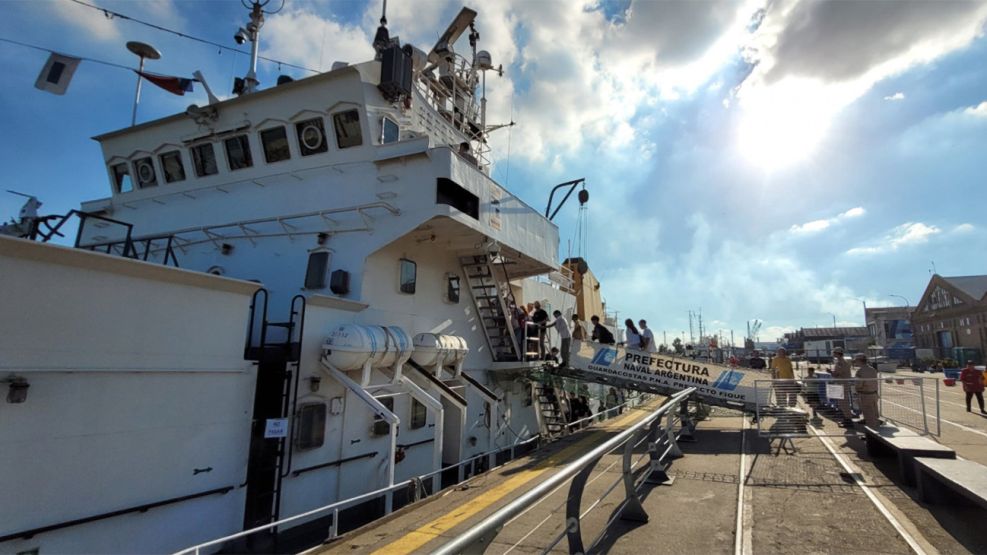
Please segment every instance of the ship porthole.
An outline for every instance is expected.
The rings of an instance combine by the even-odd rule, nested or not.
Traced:
[[[317,150],[323,145],[323,134],[321,129],[315,125],[309,125],[302,129],[301,137],[303,145],[310,150]]]

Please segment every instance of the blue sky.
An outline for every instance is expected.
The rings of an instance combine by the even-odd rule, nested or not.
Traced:
[[[892,293],[917,303],[934,265],[941,275],[987,274],[987,39],[983,38],[987,7],[984,2],[827,2],[815,1],[593,2],[490,0],[476,4],[481,43],[506,70],[504,78],[489,80],[490,122],[517,120],[517,127],[494,133],[495,177],[536,208],[544,205],[553,184],[584,176],[590,191],[588,244],[579,246],[602,281],[609,307],[674,335],[688,329],[687,311],[702,309],[708,329],[742,337],[747,320],[764,320],[763,341],[800,326],[863,324],[861,300],[874,307],[901,303]],[[0,42],[0,64],[8,78],[0,92],[6,148],[0,149],[0,186],[37,195],[53,213],[108,194],[105,170],[93,136],[128,124],[136,76],[124,70],[84,62],[63,98],[32,88],[48,54]],[[122,46],[128,39],[154,43],[165,56],[147,66],[149,71],[186,76],[201,69],[217,93],[228,94],[231,78],[245,74],[248,58],[159,32],[64,0],[5,2],[0,37],[130,66],[137,60]],[[269,18],[262,34],[262,54],[306,67],[328,70],[334,60],[361,61],[371,56],[370,42],[379,14],[379,2],[289,0],[283,11]],[[90,1],[95,4],[233,47],[232,33],[247,20],[239,1]],[[462,4],[448,0],[389,2],[390,32],[427,50]],[[201,90],[182,98],[145,85],[139,120],[163,116],[206,101]],[[563,252],[575,235],[575,205],[558,215]],[[15,216],[21,199],[0,193],[0,216]],[[261,86],[273,84],[279,71],[276,64],[260,63]],[[307,72],[282,67],[280,72],[302,78]]]

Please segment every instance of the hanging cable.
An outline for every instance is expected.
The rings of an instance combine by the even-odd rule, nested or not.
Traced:
[[[68,0],[77,4],[102,12],[106,17],[111,19],[115,17],[137,23],[160,31],[165,32],[187,39],[241,54],[251,55],[250,53],[218,43],[190,35],[177,31],[146,21],[142,20],[105,8],[88,3],[81,0]],[[289,63],[263,56],[258,56],[258,58],[269,62],[282,64],[282,65],[318,74],[320,71],[302,66]]]
[[[72,55],[47,48],[34,45],[0,37],[0,42],[4,42],[38,50],[50,53],[59,53],[86,61],[109,66],[132,71],[137,71],[137,68],[97,59],[87,57]]]

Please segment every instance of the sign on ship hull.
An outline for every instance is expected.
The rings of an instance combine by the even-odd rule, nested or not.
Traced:
[[[769,373],[745,368],[739,369],[724,365],[655,353],[630,350],[614,346],[582,341],[573,341],[568,367],[552,369],[553,373],[582,380],[595,382],[627,389],[669,395],[690,387],[696,387],[698,396],[709,404],[753,412],[757,403],[755,380],[771,379]],[[762,387],[760,395],[765,396],[768,392]]]

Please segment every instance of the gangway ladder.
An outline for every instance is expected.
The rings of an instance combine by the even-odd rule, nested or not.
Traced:
[[[251,440],[251,458],[248,462],[248,486],[256,484],[250,493],[258,508],[264,506],[264,511],[257,510],[245,516],[245,526],[251,527],[280,519],[282,481],[290,473],[293,456],[293,445],[289,438],[294,437],[299,385],[300,357],[305,315],[306,301],[303,295],[292,297],[287,321],[268,321],[268,292],[262,288],[255,292],[251,307],[247,339],[244,351],[244,359],[258,362],[258,390],[255,394],[253,429]],[[288,432],[285,437],[277,439],[264,439],[263,428],[269,418],[288,419]],[[262,385],[275,385],[269,389]],[[247,523],[246,518],[251,518],[252,523]]]
[[[518,340],[511,324],[511,316],[509,305],[517,305],[509,284],[507,273],[503,258],[499,262],[502,267],[504,277],[502,281],[497,277],[495,270],[496,263],[489,255],[473,255],[459,258],[461,263],[480,322],[494,361],[522,361],[521,351]]]
[[[568,423],[565,415],[562,410],[556,390],[553,386],[546,384],[536,382],[534,386],[534,391],[538,407],[540,417],[545,429],[550,436],[555,436],[564,435]]]

